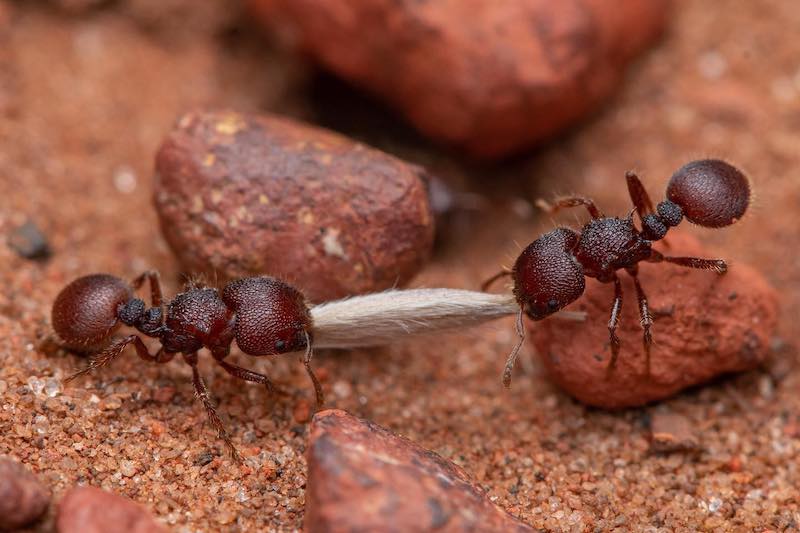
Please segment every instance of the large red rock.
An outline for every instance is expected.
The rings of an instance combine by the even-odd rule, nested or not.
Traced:
[[[732,263],[725,275],[667,264],[640,263],[640,279],[655,320],[652,328],[651,375],[647,377],[636,293],[629,277],[622,272],[624,298],[618,332],[622,345],[616,369],[608,377],[606,370],[611,353],[607,325],[614,294],[613,284],[603,284],[588,278],[585,294],[567,309],[587,311],[587,321],[546,320],[530,325],[530,333],[537,352],[553,380],[582,403],[607,408],[636,406],[666,398],[688,387],[706,382],[720,375],[756,368],[767,356],[771,339],[777,324],[778,305],[776,292],[755,269],[740,263]],[[676,230],[668,236],[669,248],[658,246],[663,253],[676,256],[725,257],[705,250],[695,238]]]
[[[266,24],[285,33],[287,27],[292,28],[306,50],[322,65],[351,82],[374,92],[403,113],[418,129],[433,138],[481,156],[500,156],[529,146],[560,131],[593,110],[615,91],[630,60],[652,42],[664,27],[669,0],[442,0],[433,2],[377,0],[249,0],[253,10]]]
[[[357,531],[518,532],[533,531],[530,527],[514,518],[490,501],[483,492],[470,481],[462,469],[436,454],[369,421],[357,418],[341,410],[326,410],[316,414],[312,421],[308,454],[308,478],[306,498],[305,530],[309,533],[324,532],[328,533]]]
[[[39,519],[47,509],[50,499],[50,493],[29,470],[19,463],[10,459],[0,459],[0,531],[9,531],[16,530],[29,525]]]
[[[121,533],[165,533],[166,529],[153,519],[145,508],[129,499],[122,496],[93,487],[75,487],[67,492],[60,502],[57,519],[57,532],[62,533],[106,533],[110,532]]]
[[[164,141],[157,154],[154,199],[165,238],[187,271],[224,279],[266,274],[285,279],[299,288],[311,300],[317,302],[365,292],[380,290],[407,282],[427,260],[433,244],[434,226],[423,169],[339,135],[282,117],[221,111],[190,113],[182,117]]]

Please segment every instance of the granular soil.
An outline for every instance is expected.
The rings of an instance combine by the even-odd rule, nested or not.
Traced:
[[[577,191],[593,198],[609,213],[628,214],[623,171],[636,168],[656,199],[673,170],[698,155],[730,158],[752,177],[757,202],[741,223],[718,232],[680,226],[732,262],[755,265],[778,290],[782,312],[769,363],[760,370],[725,378],[646,408],[612,412],[583,407],[551,384],[527,346],[510,392],[499,384],[503,361],[515,339],[512,319],[458,334],[380,349],[319,353],[316,362],[330,405],[377,422],[450,459],[470,473],[497,504],[533,526],[552,531],[783,531],[800,529],[800,376],[797,369],[800,223],[800,39],[800,11],[793,0],[676,2],[674,19],[663,41],[631,70],[623,90],[602,112],[537,152],[500,164],[470,163],[421,140],[384,109],[283,52],[220,0],[184,17],[189,0],[169,0],[170,17],[160,18],[146,1],[113,2],[83,14],[67,14],[40,2],[0,2],[0,229],[4,236],[30,220],[47,236],[52,254],[46,262],[23,259],[5,244],[0,249],[0,451],[25,463],[54,492],[54,503],[74,484],[92,484],[136,499],[176,531],[298,530],[303,522],[308,408],[313,399],[302,365],[290,357],[267,361],[236,355],[237,361],[269,374],[291,394],[271,398],[258,386],[243,386],[203,359],[200,364],[236,442],[254,466],[232,465],[193,396],[189,367],[176,362],[163,366],[142,364],[133,354],[65,388],[58,381],[83,362],[43,342],[49,331],[49,307],[62,285],[82,273],[105,272],[131,277],[150,267],[161,270],[168,295],[179,288],[178,268],[160,235],[151,199],[152,156],[176,117],[197,106],[279,112],[337,129],[416,163],[424,164],[458,188],[483,197],[442,224],[437,254],[412,285],[476,288],[502,264],[510,264],[520,247],[555,224],[532,207],[536,197]],[[691,420],[700,446],[696,453],[653,453],[648,442],[650,418],[675,412]],[[35,531],[51,531],[54,506]],[[567,213],[557,220],[575,225],[582,214]]]

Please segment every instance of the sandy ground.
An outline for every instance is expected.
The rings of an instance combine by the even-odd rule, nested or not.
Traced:
[[[731,261],[754,264],[780,290],[783,313],[771,363],[762,370],[722,380],[654,406],[612,413],[583,407],[550,385],[529,353],[510,393],[500,387],[501,366],[514,337],[512,320],[456,335],[378,350],[322,354],[316,362],[331,405],[385,425],[465,467],[500,505],[534,526],[556,531],[779,531],[800,529],[800,377],[796,369],[800,288],[800,174],[800,10],[794,0],[706,2],[680,1],[666,39],[631,71],[625,88],[601,114],[534,154],[498,165],[467,163],[418,139],[379,106],[360,104],[361,96],[279,53],[270,42],[218,3],[192,17],[155,18],[138,1],[118,4],[82,17],[68,17],[32,2],[0,3],[0,11],[13,12],[0,51],[0,225],[3,234],[30,218],[47,234],[55,254],[45,263],[29,262],[0,245],[0,450],[24,462],[59,494],[79,482],[105,487],[143,503],[177,531],[295,530],[302,525],[304,503],[306,418],[312,397],[302,366],[290,358],[246,363],[268,373],[292,392],[289,397],[269,398],[260,387],[244,387],[207,362],[200,362],[238,444],[260,467],[245,469],[230,464],[194,399],[186,365],[146,366],[132,355],[106,370],[63,389],[57,381],[81,363],[75,356],[38,348],[48,329],[50,304],[63,284],[78,275],[98,271],[130,277],[151,266],[162,271],[169,294],[178,288],[177,267],[159,234],[150,196],[153,153],[176,116],[196,106],[231,107],[246,111],[272,110],[331,126],[430,168],[460,188],[487,196],[487,207],[444,227],[439,252],[414,285],[472,287],[512,259],[517,249],[554,224],[530,208],[535,197],[575,191],[594,197],[608,212],[628,213],[623,171],[639,169],[655,198],[671,172],[692,157],[710,155],[731,158],[752,176],[757,202],[743,223],[720,232],[685,228]],[[693,421],[703,450],[696,454],[655,455],[648,451],[647,419],[660,412],[681,413]],[[36,530],[49,531],[52,515]]]

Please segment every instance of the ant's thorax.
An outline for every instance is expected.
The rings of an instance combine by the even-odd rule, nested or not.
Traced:
[[[631,268],[639,262],[648,258],[651,253],[651,241],[644,239],[633,223],[632,215],[626,218],[608,217],[594,219],[587,223],[582,229],[579,240],[573,252],[574,257],[581,265],[586,276],[594,277],[602,282],[609,282],[613,280],[617,270],[623,268]]]

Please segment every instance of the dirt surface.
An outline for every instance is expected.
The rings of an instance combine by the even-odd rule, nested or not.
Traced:
[[[800,209],[800,42],[795,38],[800,16],[794,0],[754,2],[677,1],[675,19],[663,43],[632,70],[621,94],[594,119],[538,152],[498,166],[472,165],[419,140],[391,114],[362,100],[358,94],[280,53],[220,0],[187,18],[173,0],[169,18],[159,19],[145,2],[130,0],[81,16],[68,16],[34,2],[0,3],[0,229],[4,235],[31,218],[48,237],[53,255],[47,262],[33,262],[0,245],[0,451],[24,462],[53,490],[55,501],[73,484],[92,484],[132,497],[178,531],[294,530],[302,526],[304,504],[306,425],[312,395],[301,365],[290,358],[254,362],[238,355],[239,362],[266,372],[292,393],[275,399],[229,378],[204,360],[200,363],[237,443],[258,467],[236,467],[229,462],[192,394],[189,367],[176,362],[166,366],[144,365],[131,354],[110,368],[61,390],[57,381],[81,363],[74,355],[38,348],[48,329],[50,304],[61,287],[75,276],[96,271],[131,277],[149,267],[161,269],[169,294],[178,287],[177,266],[160,236],[150,197],[154,151],[176,117],[196,106],[278,111],[334,128],[426,166],[458,188],[486,196],[481,209],[460,214],[443,226],[438,254],[414,283],[419,286],[473,287],[515,257],[520,247],[554,224],[531,208],[535,197],[575,191],[591,196],[609,213],[628,213],[623,171],[637,168],[655,198],[674,169],[695,156],[729,157],[752,177],[757,203],[739,225],[715,231],[681,227],[732,261],[754,264],[780,292],[782,314],[770,364],[761,370],[722,380],[650,407],[611,413],[582,407],[549,382],[527,348],[510,392],[500,386],[502,363],[515,338],[511,319],[465,333],[383,349],[321,354],[316,361],[331,407],[342,408],[387,427],[458,463],[487,489],[496,503],[532,525],[554,531],[795,530],[800,526],[800,404],[796,346],[800,339],[796,311],[800,302]],[[702,450],[694,454],[657,455],[648,450],[648,418],[662,412],[680,413],[694,423]],[[38,530],[49,531],[53,522],[52,511]],[[560,221],[573,224],[580,213],[559,216]]]

